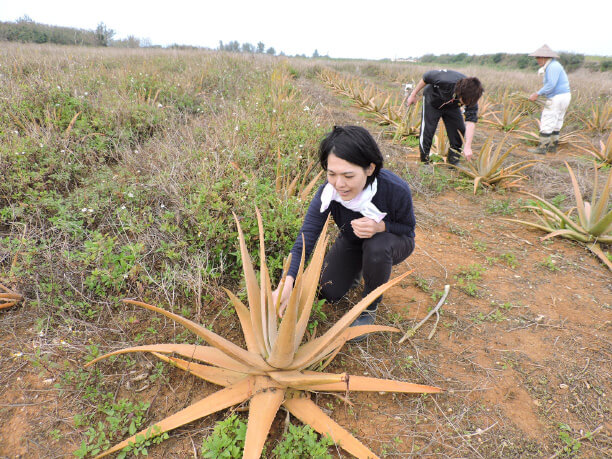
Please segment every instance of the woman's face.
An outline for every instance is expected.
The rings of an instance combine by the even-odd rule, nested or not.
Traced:
[[[351,163],[340,158],[333,154],[329,154],[327,161],[327,180],[339,194],[342,200],[347,201],[351,200],[357,196],[365,187],[367,178],[372,175],[375,169],[375,166],[372,162],[369,167],[365,169],[358,165]]]

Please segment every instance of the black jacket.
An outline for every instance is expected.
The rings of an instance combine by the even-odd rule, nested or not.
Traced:
[[[443,69],[445,70],[433,70],[426,72],[423,76],[423,80],[427,85],[424,90],[424,93],[431,106],[437,109],[458,109],[461,105],[460,101],[455,98],[455,85],[461,79],[466,78],[466,76],[456,71]],[[466,107],[464,114],[466,121],[477,122],[478,105],[476,103],[474,106]]]

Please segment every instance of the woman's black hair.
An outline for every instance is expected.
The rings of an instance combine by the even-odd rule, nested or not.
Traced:
[[[379,148],[376,142],[370,133],[364,128],[360,126],[334,126],[333,130],[327,134],[320,144],[319,151],[319,158],[322,169],[327,170],[328,158],[329,154],[333,153],[337,157],[366,169],[373,163],[375,165],[375,169],[372,175],[367,177],[366,186],[371,184],[378,175],[383,166],[383,158]]]

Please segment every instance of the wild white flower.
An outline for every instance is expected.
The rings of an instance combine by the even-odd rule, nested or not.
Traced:
[[[159,108],[163,108],[163,105],[160,103],[158,103],[157,107]]]
[[[40,148],[43,148],[45,146],[41,143],[39,144]]]
[[[89,213],[93,213],[94,210],[92,208],[88,208],[90,209],[87,209]]]
[[[83,213],[87,212],[87,208],[82,208],[81,211]]]
[[[57,89],[60,90],[61,90],[61,88],[58,84]]]
[[[126,208],[125,204],[124,206],[123,204],[120,209],[123,210],[127,209]]]
[[[305,111],[309,111],[311,109],[307,106],[305,106],[303,110]]]
[[[299,148],[303,148],[304,146],[305,145],[301,144],[300,143]]]
[[[134,196],[135,195],[131,192],[128,192],[127,196],[130,198],[133,198]]]
[[[165,208],[166,206],[162,203],[160,206],[161,208]]]
[[[88,92],[84,92],[84,95],[87,96],[88,94]]]
[[[237,124],[235,127],[235,131],[238,131],[239,130],[239,126]]]
[[[65,153],[65,150],[61,149],[63,150],[60,150],[60,153]]]

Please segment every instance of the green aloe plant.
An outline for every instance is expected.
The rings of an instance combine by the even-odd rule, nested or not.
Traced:
[[[607,180],[599,197],[597,197],[598,177],[596,166],[594,181],[593,194],[590,202],[584,200],[574,173],[569,164],[565,162],[571,178],[577,205],[565,213],[552,203],[532,193],[525,193],[536,199],[539,205],[530,205],[524,207],[535,212],[541,218],[539,223],[510,219],[505,220],[521,223],[550,233],[542,239],[562,237],[583,243],[612,270],[612,264],[600,247],[600,243],[612,244],[612,210],[609,206],[612,182],[612,168],[609,173]],[[578,218],[572,216],[575,209]]]
[[[475,159],[466,163],[466,167],[459,165],[454,165],[453,167],[474,179],[474,195],[481,184],[491,187],[502,181],[513,179],[510,183],[506,184],[507,187],[517,186],[517,183],[526,177],[519,172],[536,164],[539,160],[526,160],[503,167],[501,166],[511,151],[515,149],[517,145],[514,145],[504,151],[505,142],[508,136],[506,136],[498,145],[495,150],[492,137],[487,138],[476,155]]]

